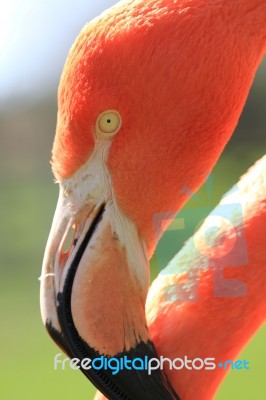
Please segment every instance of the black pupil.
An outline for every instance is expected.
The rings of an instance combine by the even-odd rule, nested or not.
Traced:
[[[111,123],[111,119],[107,119],[107,122],[108,124]]]

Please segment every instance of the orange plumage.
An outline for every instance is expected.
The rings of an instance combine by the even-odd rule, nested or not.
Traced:
[[[194,192],[201,184],[214,165],[235,128],[256,72],[266,48],[266,0],[178,0],[130,0],[120,2],[84,27],[70,51],[60,82],[58,100],[58,121],[52,156],[53,173],[60,184],[60,198],[44,260],[42,290],[42,316],[53,338],[72,356],[80,349],[75,345],[85,341],[89,349],[110,356],[131,348],[135,351],[142,342],[147,346],[151,338],[160,354],[172,356],[186,352],[190,355],[210,352],[217,357],[221,354],[234,357],[264,319],[265,311],[264,291],[265,279],[260,263],[265,262],[262,240],[263,220],[265,216],[265,177],[258,166],[251,173],[252,179],[244,178],[240,183],[244,188],[238,200],[245,206],[245,225],[248,247],[253,249],[248,266],[235,268],[227,272],[229,278],[241,276],[249,288],[247,297],[218,299],[211,296],[211,273],[209,268],[200,272],[199,301],[190,303],[165,302],[162,294],[167,286],[178,283],[181,274],[159,278],[151,289],[147,311],[149,331],[146,326],[144,307],[148,285],[147,256],[151,257],[158,239],[154,233],[153,215],[168,211],[173,217],[188,198],[181,190],[186,184]],[[179,374],[168,371],[171,384],[182,399],[194,399],[197,384],[197,399],[208,399],[214,394],[224,372],[190,374],[183,371]],[[121,124],[113,136],[97,137],[98,119],[106,110],[114,110]],[[143,384],[141,394],[135,387],[118,382],[118,387],[131,398],[155,398]],[[66,253],[62,253],[65,237],[71,226],[75,229],[74,240]],[[165,398],[175,398],[171,388],[163,377],[157,392],[163,387]],[[257,195],[249,197],[246,193],[247,187],[257,184]],[[94,227],[87,247],[83,249],[86,231],[90,232],[89,224]],[[192,254],[187,259],[188,265],[199,262]],[[224,335],[218,330],[225,325],[229,327]],[[239,329],[241,324],[246,327],[243,334]],[[112,328],[112,320],[118,328],[119,332]],[[75,261],[82,247],[82,257]],[[162,225],[165,230],[171,218]],[[109,254],[111,268],[107,268]],[[105,394],[111,397],[107,388]]]

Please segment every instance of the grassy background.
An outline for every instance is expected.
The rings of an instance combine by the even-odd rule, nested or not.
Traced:
[[[94,390],[81,373],[69,369],[65,371],[53,371],[53,357],[59,352],[46,333],[42,325],[39,309],[39,278],[44,248],[48,235],[57,198],[57,187],[53,184],[48,161],[52,143],[56,114],[55,95],[32,105],[24,104],[22,100],[11,101],[0,113],[1,130],[0,179],[1,184],[0,211],[1,225],[0,258],[1,278],[0,285],[1,315],[0,398],[7,400],[59,399],[69,400],[74,398],[85,399],[92,399]],[[214,170],[214,184],[212,194],[214,202],[218,201],[219,197],[236,182],[241,174],[260,157],[264,154],[266,149],[265,132],[266,128],[265,107],[266,85],[266,63],[264,63],[259,72],[239,127]],[[266,329],[262,328],[239,357],[250,361],[251,371],[231,371],[217,395],[215,400],[232,399],[265,399],[266,383],[265,379],[266,341]],[[204,187],[199,195],[204,198]],[[157,272],[157,267],[153,261],[153,269]]]

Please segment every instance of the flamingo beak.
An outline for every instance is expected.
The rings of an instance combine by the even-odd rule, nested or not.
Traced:
[[[74,278],[86,248],[103,215],[105,204],[96,204],[95,201],[90,201],[83,207],[76,212],[72,212],[66,196],[63,190],[60,190],[59,198],[45,252],[42,269],[41,279],[41,313],[43,321],[52,337],[55,341],[71,358],[74,354],[69,343],[69,336],[65,327],[67,315],[70,316],[71,312],[70,296],[73,288]]]
[[[109,360],[114,357],[120,359],[125,356],[129,359],[149,357],[149,359],[157,356],[155,349],[149,338],[145,314],[145,303],[148,286],[148,264],[146,255],[138,236],[132,233],[127,237],[134,242],[139,256],[135,259],[140,271],[131,268],[129,258],[118,227],[114,228],[113,218],[119,218],[119,212],[114,210],[114,199],[107,196],[103,197],[87,196],[86,201],[78,199],[78,194],[73,202],[73,192],[61,188],[58,203],[44,256],[41,280],[41,308],[42,318],[50,335],[69,357],[78,359],[81,371],[110,399],[178,399],[167,379],[161,371],[157,370],[150,376],[147,371],[131,370],[125,369],[114,375],[111,370],[99,370],[92,368],[87,369],[83,367],[82,360],[93,360],[102,356]],[[132,227],[128,221],[124,227],[125,231],[128,226]]]

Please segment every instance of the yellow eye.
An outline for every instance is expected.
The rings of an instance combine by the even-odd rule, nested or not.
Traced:
[[[99,139],[103,139],[108,140],[112,139],[120,129],[122,123],[122,119],[119,113],[115,110],[107,110],[99,115],[97,119],[96,126],[96,135]]]

